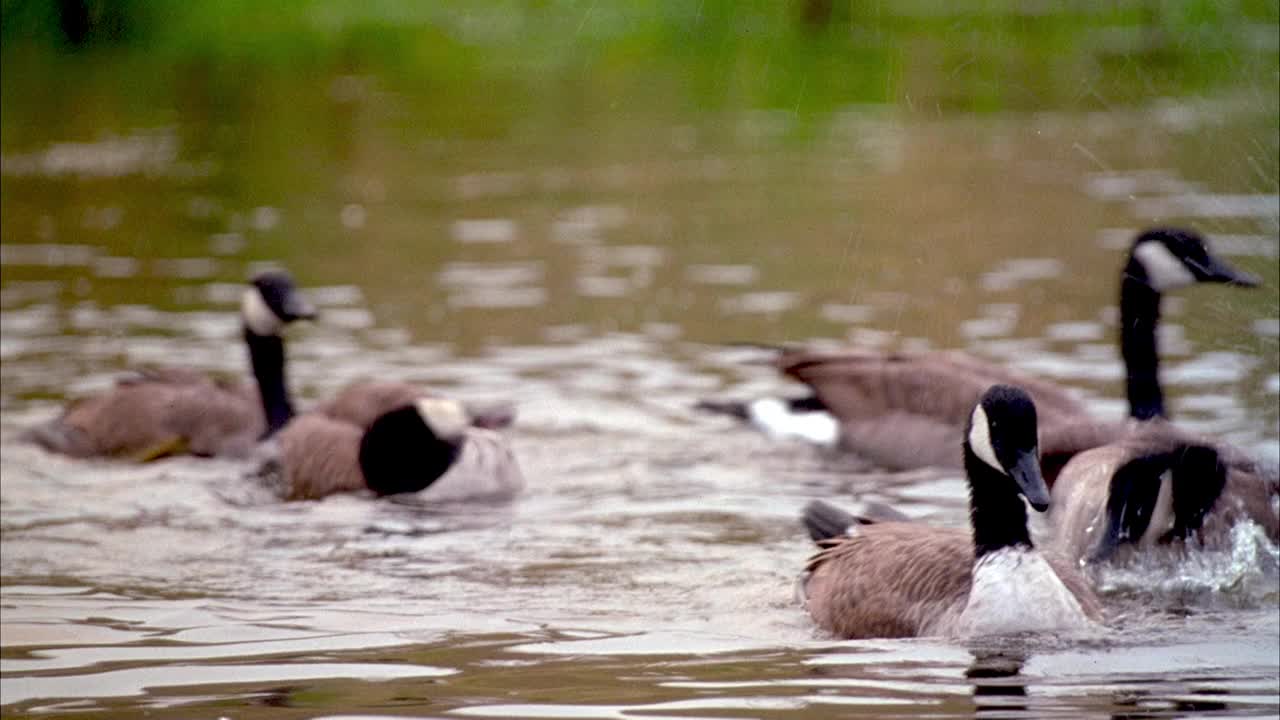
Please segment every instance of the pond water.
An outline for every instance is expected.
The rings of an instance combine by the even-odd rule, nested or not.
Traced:
[[[995,71],[1019,45],[965,55],[923,44],[878,57],[896,83],[863,99],[831,91],[849,66],[779,45],[775,74],[812,74],[820,99],[739,97],[715,83],[750,88],[751,53],[672,58],[650,47],[563,65],[551,56],[535,80],[491,58],[416,77],[417,62],[436,69],[444,51],[372,50],[357,40],[331,60],[146,56],[102,48],[85,54],[6,48],[0,198],[0,510],[0,699],[6,717],[752,717],[1057,717],[1274,716],[1280,712],[1280,550],[1245,526],[1227,551],[1106,571],[1109,630],[1095,635],[962,643],[937,640],[837,642],[816,631],[795,599],[795,579],[812,548],[797,519],[809,499],[885,501],[933,523],[965,523],[964,479],[948,470],[890,474],[802,443],[772,440],[692,408],[697,400],[793,390],[736,341],[819,343],[881,348],[958,348],[1068,383],[1103,417],[1125,412],[1115,331],[1119,261],[1135,230],[1157,222],[1194,226],[1232,263],[1263,276],[1264,289],[1194,288],[1165,300],[1163,375],[1176,419],[1280,463],[1280,215],[1275,25],[1262,25],[1228,51],[1238,74],[1204,78],[1178,54],[1111,58],[1116,33],[1091,32],[1081,87],[1064,88],[1052,68],[1016,83]],[[512,399],[520,413],[511,435],[530,486],[514,503],[437,506],[353,496],[290,505],[275,501],[235,461],[171,459],[140,466],[67,460],[18,442],[19,432],[140,363],[175,363],[238,375],[245,365],[235,309],[242,278],[268,264],[287,266],[322,310],[318,322],[289,330],[290,380],[303,407],[362,377],[405,379],[471,399]]]

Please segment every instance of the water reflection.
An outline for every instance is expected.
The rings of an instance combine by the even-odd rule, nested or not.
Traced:
[[[95,142],[57,142],[42,150],[28,153],[6,154],[0,164],[3,174],[15,177],[39,176],[53,178],[70,175],[82,178],[110,178],[136,174],[152,176],[169,174],[176,171],[179,154],[179,142],[172,133],[164,131],[149,131],[122,138],[110,138]],[[111,229],[117,222],[95,223],[102,229]]]
[[[1026,653],[1016,650],[972,650],[973,661],[965,671],[965,677],[973,681],[973,697],[977,716],[990,718],[1019,716],[1028,710],[1027,700],[1027,680],[1020,675],[1026,662]]]

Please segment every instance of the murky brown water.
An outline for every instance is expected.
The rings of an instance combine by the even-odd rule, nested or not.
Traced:
[[[879,499],[941,524],[964,522],[963,480],[952,473],[883,474],[796,443],[775,442],[690,408],[702,396],[749,396],[787,386],[728,341],[838,341],[873,347],[959,347],[1077,385],[1101,415],[1123,413],[1113,305],[1121,249],[1136,228],[1158,221],[1194,224],[1233,262],[1265,277],[1264,291],[1196,288],[1166,302],[1163,372],[1177,419],[1276,460],[1280,455],[1280,324],[1275,96],[1245,93],[1086,111],[944,116],[919,109],[855,108],[826,114],[797,140],[791,113],[719,112],[612,120],[591,112],[551,134],[541,127],[500,140],[425,140],[403,129],[418,106],[356,75],[302,104],[341,124],[293,144],[252,124],[289,103],[255,105],[229,128],[188,101],[176,118],[118,121],[109,137],[15,122],[5,126],[0,259],[0,464],[3,549],[0,690],[6,716],[225,717],[580,717],[1059,716],[1275,715],[1280,709],[1278,549],[1242,528],[1234,548],[1178,566],[1115,569],[1104,578],[1114,629],[1105,635],[965,646],[932,641],[835,643],[815,631],[793,598],[794,580],[811,548],[796,518],[807,499]],[[441,508],[353,497],[287,505],[274,502],[234,462],[175,459],[140,467],[54,458],[14,440],[23,427],[51,416],[63,400],[107,387],[124,367],[165,361],[238,373],[243,363],[234,308],[241,278],[264,261],[287,264],[323,310],[322,322],[291,331],[291,381],[304,406],[363,376],[414,380],[470,398],[512,398],[521,410],[513,435],[530,486],[515,503]],[[253,158],[225,139],[242,131]],[[187,92],[203,96],[197,73]]]

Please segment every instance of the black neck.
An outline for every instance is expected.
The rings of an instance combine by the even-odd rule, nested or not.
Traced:
[[[461,445],[448,442],[435,435],[424,423],[417,410],[411,406],[405,406],[385,413],[375,420],[361,438],[358,461],[367,486],[379,496],[420,491],[428,487],[447,472],[460,455]]]
[[[269,437],[279,430],[292,418],[294,414],[286,383],[284,342],[280,336],[261,336],[246,328],[244,332],[245,341],[249,349],[252,370],[257,382],[267,425],[263,438]]]
[[[964,464],[970,488],[970,513],[975,549],[975,558],[979,559],[988,553],[1010,547],[1021,546],[1029,549],[1033,546],[1028,532],[1026,510],[1016,484],[1012,478],[990,466],[975,455],[966,442],[964,448]]]
[[[1121,337],[1121,349],[1126,368],[1127,392],[1131,417],[1141,420],[1166,416],[1158,375],[1158,360],[1156,330],[1160,312],[1160,294],[1145,282],[1145,272],[1136,260],[1131,259],[1122,278],[1120,305]]]

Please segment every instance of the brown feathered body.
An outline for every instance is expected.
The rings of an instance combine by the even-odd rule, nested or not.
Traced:
[[[912,522],[883,522],[860,527],[852,534],[819,542],[822,549],[809,560],[803,584],[806,607],[819,626],[842,638],[888,638],[958,634],[963,631],[961,618],[967,604],[973,579],[974,547],[968,530],[936,527]],[[1094,621],[1102,618],[1102,607],[1086,579],[1070,564],[1056,554],[1044,554],[1044,558],[1087,616]]]
[[[256,385],[218,380],[195,371],[160,367],[120,381],[111,391],[74,402],[59,418],[30,430],[27,436],[51,450],[77,457],[109,456],[142,458],[182,451],[203,456],[245,456],[267,429],[263,408]]]
[[[359,448],[362,429],[353,424],[333,419],[321,413],[307,413],[294,418],[276,437],[278,456],[275,461],[278,465],[280,489],[285,499],[296,500],[318,499],[332,494],[365,490],[366,486],[359,464]]]
[[[961,353],[884,354],[855,350],[837,353],[797,351],[784,351],[777,360],[780,371],[809,386],[822,404],[840,421],[842,446],[888,469],[908,469],[929,466],[960,467],[960,447],[967,418],[984,391],[995,383],[1025,387],[1035,403],[1042,433],[1052,433],[1057,426],[1072,424],[1088,416],[1086,410],[1072,394],[1057,385],[1004,368],[986,364]]]

